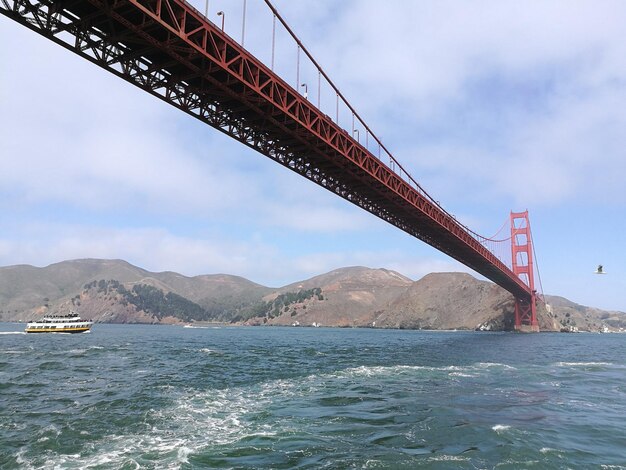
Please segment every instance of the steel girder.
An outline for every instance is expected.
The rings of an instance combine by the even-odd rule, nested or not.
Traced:
[[[530,290],[514,273],[450,215],[372,154],[327,116],[191,6],[182,0],[0,0],[0,12],[146,91],[206,123],[454,258],[508,290],[518,299],[531,299]]]

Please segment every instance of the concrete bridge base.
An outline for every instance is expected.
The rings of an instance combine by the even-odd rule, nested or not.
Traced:
[[[514,330],[520,332],[525,333],[535,333],[540,332],[539,326],[537,325],[516,325]]]

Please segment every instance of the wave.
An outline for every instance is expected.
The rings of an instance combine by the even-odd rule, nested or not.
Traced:
[[[26,335],[27,333],[23,331],[19,331],[15,332],[12,331],[8,332],[0,332],[0,335]]]
[[[469,365],[425,366],[396,365],[394,366],[362,366],[348,369],[333,374],[338,377],[343,375],[354,376],[372,377],[379,376],[400,376],[413,375],[427,373],[442,373],[452,377],[475,377],[492,369],[503,370],[518,370],[514,367],[506,364],[496,363],[477,363]]]
[[[492,427],[491,429],[497,433],[499,433],[510,430],[512,426],[508,425],[497,424],[493,426]]]
[[[122,433],[105,436],[93,442],[94,455],[79,458],[73,456],[71,464],[81,468],[104,466],[111,467],[125,466],[131,468],[143,460],[145,454],[150,454],[150,459],[158,459],[164,468],[179,468],[189,464],[189,456],[195,453],[205,453],[208,448],[232,444],[243,441],[253,442],[274,439],[277,434],[286,432],[284,423],[279,419],[267,421],[268,409],[274,406],[280,407],[290,397],[306,395],[314,388],[324,389],[324,383],[318,380],[313,384],[306,378],[275,380],[249,387],[233,387],[221,389],[191,390],[169,389],[175,396],[170,406],[150,411],[150,425],[141,433]],[[70,462],[65,456],[54,455],[50,462],[52,467],[62,467]]]
[[[86,348],[80,348],[72,349],[66,352],[63,352],[63,354],[68,354],[81,355],[89,351],[100,350],[104,350],[104,346],[90,346]]]
[[[540,449],[540,453],[543,454],[555,453],[559,453],[560,451],[557,449],[547,447],[543,447]]]
[[[506,364],[486,362],[487,363],[476,363],[477,367],[484,368],[501,368],[509,370],[517,370],[517,368]]]
[[[208,354],[222,354],[218,351],[207,348],[202,348],[198,350],[200,352]]]
[[[366,377],[392,375],[400,375],[413,372],[421,372],[425,371],[434,372],[460,372],[466,370],[466,367],[458,366],[442,366],[440,367],[420,366],[396,365],[394,366],[360,366],[355,368],[351,368],[335,373],[336,376],[346,375],[351,376],[362,376]]]
[[[444,454],[444,455],[429,457],[428,460],[432,462],[443,462],[441,461],[459,462],[471,460],[468,457],[455,455],[450,455]]]
[[[467,378],[476,377],[476,374],[472,374],[461,372],[451,372],[449,375],[452,377],[462,377]]]
[[[613,363],[603,362],[558,362],[553,365],[559,367],[606,367],[613,366]]]

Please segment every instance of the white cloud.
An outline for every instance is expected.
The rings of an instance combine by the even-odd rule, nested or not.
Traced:
[[[470,272],[475,276],[479,276],[463,265],[451,259],[438,259],[422,255],[407,255],[404,251],[384,249],[379,251],[328,252],[302,256],[295,260],[295,268],[301,273],[302,279],[330,271],[334,269],[346,266],[364,266],[372,268],[384,268],[396,271],[414,280],[418,280],[425,275],[432,272]]]
[[[247,148],[112,76],[29,31],[16,26],[16,34],[23,37],[26,49],[38,51],[37,57],[16,56],[7,76],[0,79],[4,91],[21,84],[18,92],[4,96],[0,118],[0,185],[7,205],[16,203],[32,209],[43,203],[93,211],[96,216],[119,212],[185,216],[198,219],[217,216],[234,221],[251,221],[302,231],[357,230],[364,226],[366,217],[335,197],[320,194],[320,188],[287,171]],[[27,72],[34,67],[33,59],[41,69],[53,69],[43,87],[39,77]],[[63,63],[63,69],[54,66]]]
[[[123,259],[145,269],[156,272],[170,270],[186,275],[194,275],[218,273],[236,274],[266,285],[277,287],[301,280],[345,266],[359,265],[393,269],[416,280],[431,271],[469,271],[454,261],[442,260],[418,254],[410,256],[398,249],[375,251],[366,250],[334,252],[325,250],[294,255],[279,246],[256,239],[242,241],[218,234],[210,234],[194,237],[175,234],[162,228],[115,229],[90,225],[42,224],[32,223],[19,229],[18,236],[12,239],[0,239],[0,265],[27,264],[42,266],[65,260],[86,258]]]
[[[255,260],[266,258],[271,259],[274,255],[273,248],[248,242],[240,242],[218,236],[194,237],[176,235],[162,228],[119,229],[94,226],[55,224],[32,224],[20,229],[20,237],[13,239],[5,239],[0,242],[0,260],[5,264],[28,263],[41,266],[68,259],[93,258],[121,258],[146,269],[154,271],[175,270],[188,275],[224,272],[231,273],[259,274],[255,269]]]
[[[368,92],[367,101],[379,104],[395,94],[416,102],[426,100],[441,106],[441,99],[455,98],[468,81],[495,71],[509,75],[526,74],[542,68],[584,63],[601,53],[606,59],[601,61],[610,74],[621,71],[626,63],[623,57],[624,41],[614,41],[625,37],[623,22],[626,9],[621,2],[568,2],[562,1],[517,3],[494,0],[475,3],[448,1],[426,3],[388,0],[382,8],[379,2],[368,0],[345,2],[339,10],[340,20],[329,25],[334,31],[319,37],[335,44],[336,64],[341,75],[357,83],[362,82]],[[372,95],[370,86],[374,80],[382,86]],[[298,27],[306,27],[306,16],[299,16]]]
[[[324,62],[337,83],[350,84],[348,98],[373,121],[378,132],[395,138],[390,147],[421,183],[445,203],[447,194],[453,200],[506,198],[516,205],[547,203],[558,205],[580,197],[583,183],[616,195],[626,174],[622,132],[626,111],[622,106],[626,63],[626,6],[619,2],[562,1],[517,3],[496,1],[473,3],[453,1],[425,3],[390,0],[383,6],[373,1],[342,2],[341,6],[324,3],[318,8],[333,12],[334,21],[324,23],[324,34],[308,26],[320,27],[303,13],[303,3],[280,3],[315,49],[334,51]]]

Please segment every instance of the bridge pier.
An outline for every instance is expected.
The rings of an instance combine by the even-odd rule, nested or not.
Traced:
[[[530,302],[516,298],[515,305],[515,330],[522,332],[540,332],[536,312],[536,294],[534,290],[532,293]]]

